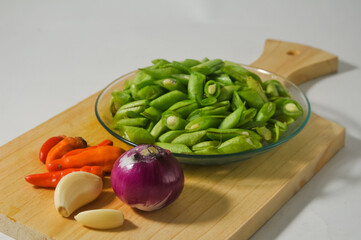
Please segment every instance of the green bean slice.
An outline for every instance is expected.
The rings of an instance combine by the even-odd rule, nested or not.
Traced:
[[[175,138],[172,142],[173,143],[179,143],[184,144],[190,147],[200,142],[204,139],[205,139],[207,131],[206,130],[202,130],[200,131],[192,132],[188,133],[184,133]]]
[[[240,135],[244,135],[245,137],[249,137],[254,138],[261,141],[262,137],[253,131],[249,130],[236,128],[234,129],[225,129],[209,128],[211,129],[207,129],[207,137],[212,140],[217,141],[223,142],[232,138]]]
[[[185,93],[187,93],[187,88],[179,81],[173,78],[165,78],[167,79],[158,80],[157,83],[161,86],[165,88],[169,91],[177,90],[181,91]]]
[[[219,84],[213,80],[208,80],[210,81],[207,81],[204,87],[204,92],[207,97],[213,97],[217,98],[220,94],[221,90],[221,88]]]
[[[145,129],[139,127],[127,126],[121,126],[119,129],[120,135],[124,138],[137,144],[146,144],[153,143],[154,141],[154,137]]]
[[[127,126],[144,127],[146,127],[149,121],[147,118],[124,118],[126,119],[121,119],[116,122],[113,127],[114,128],[118,129],[122,126],[124,125]]]
[[[166,110],[171,106],[177,102],[187,99],[187,95],[184,93],[180,91],[176,90],[172,91],[171,91],[157,98],[150,102],[150,106],[157,108],[164,111],[165,110]]]
[[[207,148],[211,147],[215,147],[217,148],[220,144],[220,142],[218,141],[206,141],[198,143],[193,146],[192,147],[192,151],[197,151]]]
[[[202,116],[191,121],[185,126],[185,130],[190,131],[190,132],[202,130],[210,128],[215,128],[219,126],[223,120],[224,118],[224,116],[220,115],[208,115],[206,116]]]
[[[198,109],[198,103],[192,100],[187,99],[176,103],[171,106],[168,110],[174,111],[184,118],[185,118],[193,111],[197,109]]]
[[[159,136],[166,132],[169,129],[163,124],[162,120],[159,120],[154,126],[150,132],[150,134],[155,138],[153,139],[157,140]]]
[[[218,148],[219,152],[226,154],[240,152],[261,148],[262,146],[261,142],[255,139],[249,137],[241,136],[237,136],[235,137],[230,139],[221,144]]]
[[[168,111],[164,113],[163,112],[162,119],[163,125],[172,130],[178,130],[185,129],[183,128],[187,125],[188,121],[185,121],[187,120],[181,118],[176,112]]]
[[[244,109],[244,105],[243,103],[240,107],[226,117],[222,122],[219,127],[221,129],[230,129],[236,127],[239,122],[241,118]]]
[[[202,63],[195,66],[191,67],[191,70],[201,73],[205,75],[209,75],[213,73],[222,68],[224,64],[223,60],[219,59],[214,59]]]
[[[171,142],[177,137],[183,133],[184,133],[184,130],[170,130],[172,131],[168,131],[163,134],[158,138],[160,142],[164,142],[169,143]]]
[[[162,115],[162,111],[154,107],[150,107],[146,108],[142,113],[139,114],[151,120],[151,121],[158,122]]]
[[[268,102],[264,104],[258,112],[256,116],[256,121],[265,121],[265,122],[269,120],[275,113],[276,109],[276,104],[272,102]]]
[[[137,91],[136,96],[139,99],[144,99],[151,100],[156,98],[160,96],[165,93],[164,89],[162,87],[155,85],[149,85],[142,88]]]
[[[174,153],[192,153],[192,152],[187,145],[184,144],[174,143],[157,142],[154,144],[160,147],[168,150]]]
[[[196,72],[192,73],[191,73],[188,85],[188,93],[189,99],[199,102],[202,100],[203,96],[203,88],[206,77],[203,74]]]

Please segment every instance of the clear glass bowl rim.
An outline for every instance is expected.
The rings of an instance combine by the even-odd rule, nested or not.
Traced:
[[[197,159],[201,160],[205,158],[213,160],[217,159],[228,158],[239,157],[249,155],[253,156],[260,154],[276,147],[286,142],[294,137],[304,128],[308,121],[310,117],[311,113],[311,108],[310,103],[307,97],[298,86],[293,83],[285,78],[275,73],[259,68],[252,67],[248,65],[240,64],[243,67],[253,72],[260,72],[263,74],[272,75],[277,77],[281,79],[299,90],[306,102],[307,108],[307,115],[301,125],[285,138],[283,138],[276,142],[268,144],[262,147],[257,149],[234,153],[226,154],[202,155],[195,154],[175,153],[172,154],[177,158],[188,158]],[[117,133],[110,128],[102,119],[98,111],[98,107],[99,101],[105,92],[111,87],[118,82],[123,80],[136,73],[136,71],[132,71],[116,79],[109,84],[101,91],[97,97],[95,105],[95,113],[98,120],[103,127],[113,136],[129,145],[134,147],[139,145],[132,142],[122,137]],[[237,162],[244,159],[242,159],[230,161],[231,162],[226,161],[225,163]]]

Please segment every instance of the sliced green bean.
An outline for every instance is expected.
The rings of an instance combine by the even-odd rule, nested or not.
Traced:
[[[223,102],[218,102],[210,106],[207,106],[202,108],[196,109],[190,113],[188,117],[187,118],[188,121],[191,121],[199,117],[207,115],[226,115],[227,112],[228,114],[228,110],[230,107],[230,102],[228,101],[221,101]]]
[[[184,144],[190,147],[202,141],[206,138],[206,134],[207,132],[206,130],[202,130],[200,131],[192,132],[188,133],[184,133],[175,138],[172,142],[173,143],[179,143]]]
[[[167,112],[163,113],[162,118],[163,125],[172,130],[178,130],[185,129],[183,128],[187,125],[188,121],[185,121],[187,120],[181,118],[180,115],[175,112],[169,111],[165,111]]]
[[[213,97],[217,98],[220,95],[221,89],[220,85],[215,81],[214,80],[211,80],[207,81],[204,87],[204,92],[207,97]]]
[[[197,151],[210,147],[217,147],[221,144],[220,143],[219,141],[206,141],[198,143],[193,146],[192,147],[192,151]]]
[[[275,117],[281,116],[284,115],[297,119],[299,117],[303,115],[303,110],[299,103],[296,101],[287,97],[281,97],[277,99],[273,102],[276,104],[276,110]]]
[[[124,118],[126,119],[121,119],[117,121],[114,125],[114,128],[120,129],[119,128],[124,125],[127,126],[144,127],[146,127],[148,125],[149,119],[145,118]]]
[[[188,85],[190,77],[190,74],[172,74],[171,77],[179,81],[186,86]]]
[[[299,103],[297,101],[290,99],[285,102],[284,102],[282,110],[283,114],[290,117],[296,118],[300,117],[303,113],[303,110]]]
[[[150,122],[149,123],[146,129],[149,133],[150,133],[152,129],[153,129],[157,122],[152,121]]]
[[[221,115],[209,115],[205,116],[202,116],[195,119],[191,121],[185,126],[185,130],[190,131],[195,131],[204,130],[210,128],[217,128],[224,119],[225,117]]]
[[[189,99],[199,102],[201,101],[203,97],[203,93],[204,83],[206,78],[205,75],[202,74],[197,72],[191,73],[188,85],[188,93]]]
[[[240,126],[243,129],[253,129],[253,128],[266,126],[267,123],[266,122],[258,121],[251,121],[247,122],[247,123]]]
[[[157,142],[154,144],[160,147],[168,150],[174,153],[192,153],[192,152],[187,145],[183,144],[173,143]]]
[[[243,102],[240,97],[237,91],[234,91],[233,93],[231,105],[233,111],[234,111],[243,105]]]
[[[270,97],[279,97],[279,93],[275,84],[271,83],[270,83],[266,85],[265,83],[265,89],[266,95],[268,95]]]
[[[258,81],[253,78],[254,77],[248,76],[246,80],[247,84],[250,89],[252,89],[257,92],[260,97],[262,98],[264,102],[268,102],[268,99],[262,87],[262,84]]]
[[[269,123],[273,123],[279,127],[279,129],[280,135],[287,131],[288,129],[288,124],[275,119],[271,119],[270,118]]]
[[[256,116],[256,121],[267,121],[275,114],[276,108],[276,104],[272,102],[266,102],[258,112]]]
[[[169,61],[165,59],[159,59],[161,58],[152,60],[152,62],[153,64],[158,66],[159,67],[164,66],[170,64],[170,63]]]
[[[264,140],[269,141],[271,140],[273,135],[271,131],[271,129],[270,131],[267,127],[263,126],[261,127],[256,127],[255,129],[256,131]]]
[[[146,106],[149,105],[149,101],[145,99],[143,100],[139,100],[127,103],[128,104],[125,104],[118,109],[126,109],[134,107],[142,106]]]
[[[136,96],[139,99],[144,99],[151,100],[156,98],[160,96],[165,93],[164,89],[162,87],[155,85],[149,85],[142,88],[137,91]]]
[[[241,87],[238,85],[226,85],[228,86],[223,86],[220,91],[220,93],[218,97],[218,101],[220,101],[231,100],[233,96],[233,92],[238,90]]]
[[[180,63],[188,67],[189,68],[190,68],[197,65],[201,63],[200,61],[193,59],[186,59]]]
[[[249,122],[253,121],[253,120],[257,113],[257,110],[254,108],[250,108],[245,110],[244,110],[240,119],[239,124],[238,122],[237,127],[239,127]]]
[[[147,106],[148,105],[136,105],[127,107],[123,107],[126,105],[123,105],[122,107],[118,109],[118,110],[114,116],[113,121],[117,121],[120,119],[132,117],[137,117],[140,113],[144,111]],[[130,102],[129,104],[131,104]]]
[[[154,107],[149,107],[146,109],[141,113],[140,114],[145,117],[151,120],[152,121],[156,122],[159,121],[162,115],[162,111]]]
[[[268,80],[264,82],[265,87],[266,85],[266,90],[268,85],[272,85],[277,89],[277,93],[279,93],[276,95],[283,97],[290,97],[289,93],[288,92],[284,86],[277,80],[273,79],[269,80]]]
[[[194,154],[199,155],[215,155],[220,154],[220,153],[217,147],[209,146],[211,147],[202,148],[204,149],[194,150],[193,152]]]
[[[233,82],[230,77],[226,74],[220,74],[215,76],[211,79],[213,79],[222,86],[233,85]]]
[[[223,142],[232,138],[240,135],[244,135],[246,137],[250,137],[260,140],[263,138],[253,131],[249,130],[236,128],[237,129],[222,129],[212,128],[207,130],[207,137],[212,140],[217,141]]]
[[[256,74],[246,69],[240,65],[236,63],[234,63],[230,61],[224,61],[225,65],[224,66],[223,71],[227,73],[227,70],[230,76],[241,82],[244,82],[248,76],[250,76],[256,80],[261,84],[262,84],[262,81],[260,77]]]
[[[178,90],[182,92],[187,93],[187,88],[179,81],[173,78],[165,78],[167,79],[158,80],[157,83],[161,86],[168,90],[169,91]]]
[[[180,91],[176,90],[172,91],[171,91],[157,98],[150,102],[150,106],[157,108],[164,111],[165,110],[166,110],[171,106],[177,102],[187,99],[187,95],[184,93]]]
[[[147,68],[139,69],[144,72],[148,75],[155,79],[163,79],[168,78],[172,76],[172,74],[176,74],[181,73],[179,70],[173,67],[166,67],[162,68]]]
[[[114,115],[120,107],[132,101],[132,98],[130,94],[124,91],[116,90],[115,90],[110,94],[112,94],[111,105],[111,111],[112,115]]]
[[[271,128],[272,133],[272,137],[271,141],[273,142],[277,142],[279,139],[281,133],[280,131],[280,127],[276,124],[273,125],[275,126]]]
[[[160,136],[159,137],[159,141],[162,142],[170,143],[171,142],[177,137],[183,133],[184,133],[184,130],[171,130],[166,132]]]
[[[249,107],[253,107],[254,108],[259,109],[262,107],[265,102],[264,100],[255,90],[251,89],[241,89],[243,90],[238,91],[239,95],[243,101],[245,101],[247,106]]]
[[[279,121],[282,122],[283,122],[283,123],[288,125],[294,122],[295,120],[295,118],[289,116],[284,115],[280,116],[279,116],[274,119]]]
[[[244,105],[243,103],[240,107],[226,117],[222,122],[219,127],[221,129],[230,129],[236,127],[239,122],[241,118],[243,110],[244,110]]]
[[[173,67],[177,69],[182,73],[187,74],[191,72],[189,67],[182,63],[177,61],[173,61],[172,64]]]
[[[177,113],[184,118],[185,118],[193,111],[199,108],[199,104],[193,100],[185,99],[187,100],[183,100],[174,104],[170,107],[169,106],[169,110],[173,111]]]
[[[203,106],[209,106],[214,104],[218,102],[216,101],[218,101],[216,97],[208,97],[206,98],[205,98],[200,101],[200,105]]]
[[[235,137],[230,139],[221,144],[218,148],[220,152],[225,154],[232,153],[240,152],[261,148],[262,146],[261,142],[255,139],[249,137],[241,136],[237,136]]]
[[[141,82],[143,81],[147,81],[152,79],[152,77],[144,72],[140,70],[141,71],[137,71],[135,77],[132,79],[127,80],[125,83],[124,89],[126,89],[130,88],[131,85],[136,85]]]
[[[219,59],[214,59],[202,63],[192,67],[191,66],[191,70],[207,75],[211,74],[222,68],[224,64],[223,60]]]
[[[162,120],[159,120],[154,126],[150,132],[150,134],[155,138],[153,139],[157,140],[159,136],[166,132],[169,129],[163,124]]]
[[[127,139],[132,142],[139,144],[152,143],[154,142],[154,137],[145,129],[139,127],[127,126],[121,126],[119,129],[120,133],[123,138]]]
[[[211,60],[207,57],[204,57],[201,61],[201,63],[207,62]]]

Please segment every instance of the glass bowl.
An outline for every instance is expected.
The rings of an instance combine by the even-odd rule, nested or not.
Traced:
[[[177,153],[173,153],[179,162],[186,164],[207,165],[219,165],[237,162],[249,159],[264,153],[272,149],[281,145],[297,135],[304,127],[308,121],[311,113],[310,104],[304,93],[293,83],[278,75],[262,69],[255,68],[245,65],[240,65],[243,67],[259,76],[264,81],[271,79],[275,79],[281,82],[288,90],[291,97],[297,101],[302,107],[304,112],[303,115],[294,122],[288,126],[288,130],[282,134],[277,142],[265,145],[261,148],[242,152],[229,154],[207,155],[183,154]],[[131,146],[136,146],[138,145],[120,136],[116,131],[111,128],[112,120],[110,109],[110,105],[112,96],[111,94],[113,90],[122,89],[126,80],[134,77],[137,71],[134,71],[120,77],[112,82],[101,91],[96,100],[95,109],[96,116],[101,125],[112,135],[118,139]]]

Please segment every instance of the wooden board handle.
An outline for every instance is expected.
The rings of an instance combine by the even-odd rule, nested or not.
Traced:
[[[261,56],[250,66],[254,67],[264,69],[282,76],[298,85],[311,79],[332,73],[337,72],[338,66],[338,57],[332,54],[316,48],[300,44],[276,40],[268,39],[265,44],[264,50]]]

